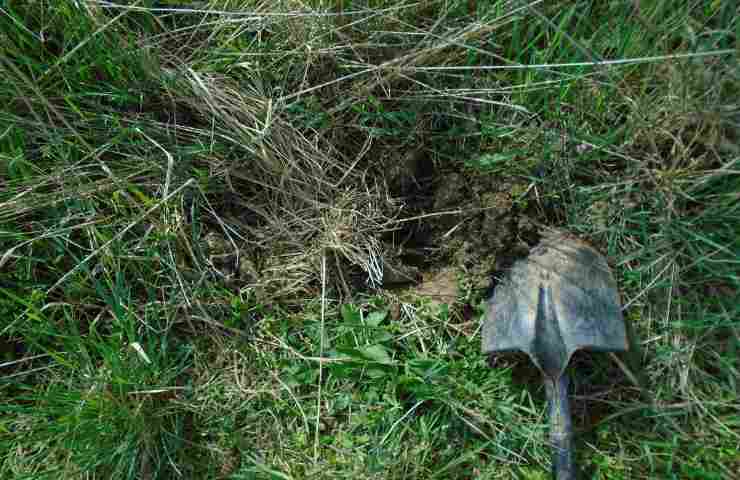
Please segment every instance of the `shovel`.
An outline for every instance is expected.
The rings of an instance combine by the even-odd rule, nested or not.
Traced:
[[[524,351],[543,374],[548,400],[550,425],[549,436],[553,448],[552,461],[552,474],[555,479],[576,479],[576,471],[573,456],[573,435],[567,394],[568,378],[565,370],[573,353],[581,348],[606,352],[627,350],[628,344],[616,284],[605,259],[596,250],[569,235],[548,233],[530,253],[528,257],[515,263],[504,280],[496,288],[487,308],[482,331],[482,350],[484,354],[512,351]]]

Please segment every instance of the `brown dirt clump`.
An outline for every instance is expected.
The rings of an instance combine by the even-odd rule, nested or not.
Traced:
[[[434,303],[454,303],[454,298],[468,292],[484,292],[490,288],[495,273],[505,268],[517,258],[525,255],[530,245],[538,239],[537,221],[527,216],[525,198],[528,186],[524,183],[463,170],[449,173],[438,173],[423,185],[407,181],[405,185],[414,185],[408,190],[416,196],[410,203],[417,208],[406,215],[415,219],[407,223],[394,235],[391,250],[396,254],[387,258],[386,268],[402,271],[412,269],[416,274],[406,277],[407,283],[416,280],[420,284],[413,290],[419,295],[431,298]],[[402,180],[394,179],[394,185],[405,184]],[[391,281],[386,287],[396,286]]]

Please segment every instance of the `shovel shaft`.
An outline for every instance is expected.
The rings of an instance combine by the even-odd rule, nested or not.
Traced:
[[[573,439],[571,418],[567,393],[569,381],[567,374],[563,374],[556,380],[546,377],[545,382],[549,405],[550,430],[549,435],[553,450],[552,459],[552,475],[554,480],[575,480],[576,472],[573,456]]]

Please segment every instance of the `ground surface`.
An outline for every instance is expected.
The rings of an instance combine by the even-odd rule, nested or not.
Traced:
[[[740,403],[738,397],[740,330],[740,87],[737,48],[740,11],[734,2],[702,1],[579,2],[435,1],[67,1],[2,3],[0,35],[0,478],[183,478],[549,478],[544,391],[537,371],[520,354],[484,358],[480,353],[480,324],[486,299],[513,261],[524,256],[548,228],[569,231],[605,253],[618,283],[634,348],[626,355],[579,352],[571,361],[573,412],[582,478],[731,479],[740,468]]]

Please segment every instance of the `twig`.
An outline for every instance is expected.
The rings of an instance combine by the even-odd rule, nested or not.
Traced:
[[[324,252],[321,261],[321,276],[322,286],[321,307],[319,351],[319,357],[322,358],[324,353],[324,336],[326,305],[326,253]],[[319,435],[320,423],[321,401],[323,377],[323,362],[320,361],[318,371],[318,386],[316,419],[314,437],[314,463],[318,463],[319,457]]]

